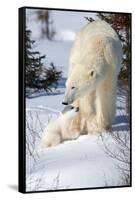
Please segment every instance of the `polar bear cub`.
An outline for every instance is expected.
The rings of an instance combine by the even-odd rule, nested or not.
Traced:
[[[74,139],[78,137],[80,135],[79,131],[77,132],[70,132],[69,128],[71,123],[72,123],[72,120],[78,115],[79,111],[79,107],[75,107],[71,105],[67,105],[61,113],[59,117],[54,121],[49,123],[47,127],[45,129],[43,133],[43,138],[42,136],[41,144],[42,148],[47,147],[55,146],[62,142],[62,141],[70,139]]]

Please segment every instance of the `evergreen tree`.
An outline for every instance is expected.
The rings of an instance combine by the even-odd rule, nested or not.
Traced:
[[[31,31],[26,29],[25,55],[25,80],[26,88],[32,88],[36,90],[43,89],[46,91],[51,91],[51,87],[55,87],[56,89],[58,81],[61,76],[62,71],[57,71],[56,68],[52,62],[49,67],[45,67],[43,63],[44,58],[45,60],[45,55],[40,56],[40,52],[32,50],[33,45],[35,42],[35,41],[31,39]]]
[[[122,67],[119,74],[119,79],[123,81],[125,85],[126,91],[127,89],[126,107],[126,111],[129,112],[130,110],[130,89],[131,73],[131,43],[130,39],[131,31],[131,14],[121,13],[102,13],[98,13],[97,16],[101,19],[105,21],[111,25],[117,33],[122,43],[123,50],[123,54]],[[85,18],[90,22],[92,22],[94,20],[91,18]]]
[[[122,43],[123,49],[123,59],[122,63],[123,65],[120,72],[119,77],[119,79],[124,80],[125,83],[128,83],[130,79],[130,67],[131,60],[130,62],[131,57],[130,53],[131,45],[130,37],[131,31],[131,16],[130,14],[122,13],[124,14],[120,13],[116,14],[117,13],[98,13],[97,15],[100,19],[105,21],[111,25],[112,27],[117,33]],[[90,17],[91,18],[86,17],[86,19],[90,22],[94,21],[94,19]]]
[[[98,16],[100,19],[104,20],[110,24],[112,26],[119,36],[120,39],[122,43],[123,49],[123,59],[122,63],[123,65],[120,72],[119,77],[119,79],[124,80],[125,83],[128,83],[130,79],[130,71],[131,65],[130,67],[131,60],[130,62],[131,57],[130,53],[131,43],[130,38],[131,30],[131,15],[129,14],[121,13],[116,14],[116,13],[107,14],[103,13],[99,13]]]
[[[30,30],[26,30],[26,37],[25,54],[25,62],[26,70],[25,68],[26,76],[26,87],[35,88],[36,88],[37,84],[38,79],[39,81],[39,76],[41,72],[43,64],[42,63],[42,59],[46,57],[44,56],[40,56],[40,53],[35,51],[32,51],[32,46],[35,42],[35,41],[30,39],[31,35],[31,31]]]
[[[126,95],[126,112],[129,113],[130,111],[130,84],[131,76],[130,78],[131,72],[130,74],[131,70],[131,43],[130,39],[131,29],[131,15],[129,14],[124,13],[122,14],[111,14],[100,13],[99,12],[98,17],[107,22],[113,27],[119,36],[120,40],[121,39],[123,50],[123,57],[122,64],[123,64],[118,78],[124,82],[125,84],[125,88],[127,92]]]
[[[48,40],[52,40],[52,39],[55,34],[55,32],[53,26],[53,20],[51,20],[51,11],[45,10],[39,10],[37,11],[36,12],[37,16],[37,20],[40,22],[41,26],[41,37],[44,38],[46,37]]]

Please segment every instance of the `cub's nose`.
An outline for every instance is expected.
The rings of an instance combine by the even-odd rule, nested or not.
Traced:
[[[68,103],[66,102],[62,102],[63,105],[68,105]]]

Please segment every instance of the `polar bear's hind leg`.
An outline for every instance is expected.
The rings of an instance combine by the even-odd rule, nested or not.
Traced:
[[[61,144],[61,136],[57,133],[46,133],[45,137],[43,139],[42,143],[42,147],[50,147],[58,145],[60,142]]]

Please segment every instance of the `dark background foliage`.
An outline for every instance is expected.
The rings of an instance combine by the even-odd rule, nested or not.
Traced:
[[[26,35],[25,54],[25,71],[26,77],[25,75],[26,84],[26,88],[31,88],[35,89],[35,91],[42,89],[43,89],[48,92],[52,90],[52,87],[56,88],[58,83],[58,81],[60,78],[62,73],[61,71],[57,71],[55,66],[53,62],[50,63],[50,66],[45,66],[43,62],[43,61],[46,57],[45,55],[41,55],[39,51],[33,51],[33,45],[35,42],[35,41],[31,39],[31,31],[27,29],[26,30]]]
[[[128,113],[130,109],[130,99],[131,93],[130,89],[131,75],[131,14],[123,13],[99,13],[98,12],[97,17],[105,21],[111,25],[117,33],[121,41],[123,50],[122,68],[121,69],[118,77],[122,82],[125,86],[125,88],[127,92],[126,105],[126,109]],[[94,21],[94,19],[90,17],[91,18],[85,18],[90,22]]]

